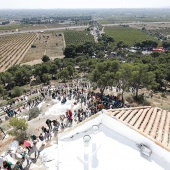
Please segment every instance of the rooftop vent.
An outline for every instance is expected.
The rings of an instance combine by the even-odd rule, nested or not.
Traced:
[[[83,138],[84,146],[87,147],[88,147],[90,142],[91,138],[89,135],[85,135]]]
[[[150,157],[152,153],[151,149],[147,146],[143,144],[140,144],[139,146],[141,154],[146,156],[149,157]]]

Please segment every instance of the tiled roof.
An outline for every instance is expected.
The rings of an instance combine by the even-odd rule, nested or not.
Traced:
[[[122,122],[131,128],[135,130],[151,140],[165,149],[169,151],[170,151],[170,112],[156,107],[144,106],[144,107],[124,108],[117,109],[107,110],[108,115]]]

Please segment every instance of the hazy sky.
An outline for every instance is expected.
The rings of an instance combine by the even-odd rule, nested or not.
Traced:
[[[0,0],[0,9],[8,8],[13,9],[29,9],[31,8],[36,9],[63,8],[153,8],[170,7],[170,0]]]

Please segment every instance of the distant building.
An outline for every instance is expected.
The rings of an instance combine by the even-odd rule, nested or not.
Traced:
[[[165,49],[163,47],[159,47],[157,48],[153,48],[152,51],[155,52],[165,52]]]

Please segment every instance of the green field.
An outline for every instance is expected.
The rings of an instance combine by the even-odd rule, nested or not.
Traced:
[[[94,42],[94,37],[89,33],[91,32],[85,31],[65,31],[64,34],[66,45],[72,45],[70,44],[77,45],[84,44],[86,42]]]
[[[102,19],[104,20],[99,20],[97,21],[101,24],[113,24],[114,22],[112,20],[112,22],[106,19],[107,20]]]
[[[6,25],[0,26],[0,30],[11,30],[20,29],[21,28],[31,26],[27,24],[17,24],[15,25]]]
[[[108,35],[114,38],[116,44],[117,43],[121,41],[123,41],[126,45],[131,46],[132,46],[136,43],[134,42],[141,42],[147,40],[151,40],[155,41],[159,43],[159,41],[155,38],[139,30],[128,27],[105,27],[104,31],[106,35]]]

